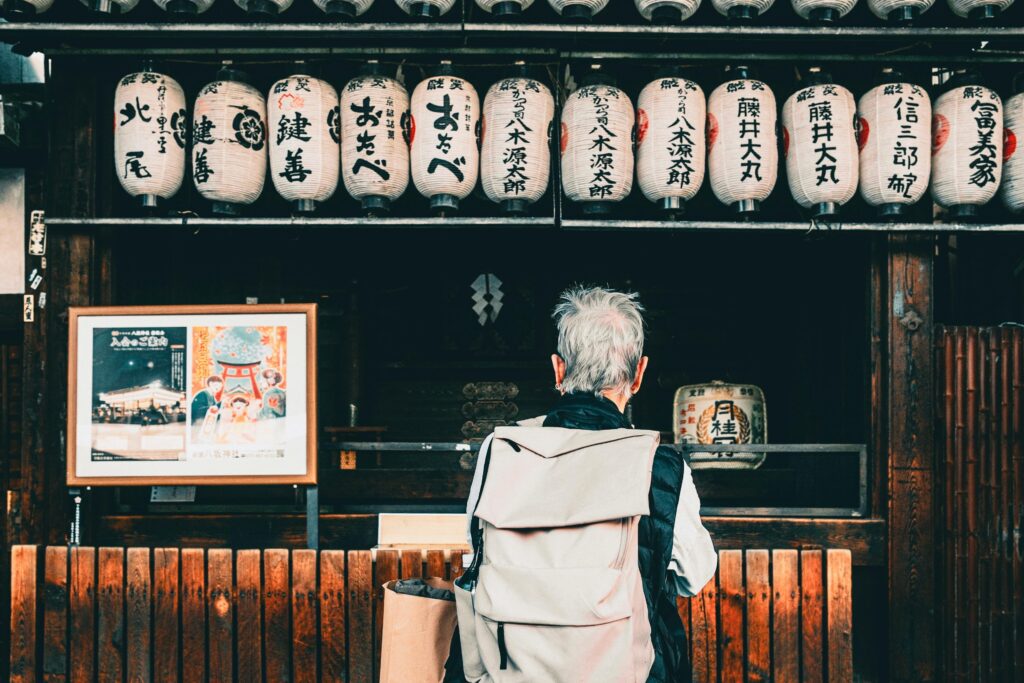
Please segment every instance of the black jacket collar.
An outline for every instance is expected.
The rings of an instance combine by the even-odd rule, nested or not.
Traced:
[[[633,428],[626,417],[610,399],[589,394],[571,393],[561,396],[555,406],[547,415],[543,425],[575,429],[597,430],[621,428]]]

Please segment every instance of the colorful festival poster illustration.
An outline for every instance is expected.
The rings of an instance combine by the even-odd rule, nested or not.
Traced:
[[[104,328],[93,328],[91,428],[91,461],[178,461],[186,458],[186,351],[187,327]]]
[[[190,426],[190,457],[194,459],[251,457],[264,458],[282,458],[285,454],[288,432],[287,330],[287,326],[194,326],[191,330],[191,383],[189,395],[188,419]]]

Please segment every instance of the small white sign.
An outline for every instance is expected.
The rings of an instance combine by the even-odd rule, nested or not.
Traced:
[[[153,486],[151,489],[151,496],[150,501],[156,503],[172,503],[195,502],[196,486]]]

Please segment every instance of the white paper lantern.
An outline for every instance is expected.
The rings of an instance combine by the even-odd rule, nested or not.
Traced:
[[[14,18],[18,18],[31,17],[48,11],[54,3],[54,0],[4,0],[0,5],[5,15]]]
[[[547,190],[550,173],[550,134],[554,112],[554,101],[551,91],[541,82],[525,76],[502,79],[491,86],[486,94],[483,107],[481,157],[481,185],[488,198],[499,205],[506,214],[524,214]]]
[[[878,17],[895,24],[909,24],[933,6],[935,0],[868,0],[869,10]]]
[[[550,6],[562,17],[573,22],[587,22],[595,15],[604,9],[610,0],[548,0]]]
[[[623,91],[602,81],[599,74],[583,80],[583,84],[569,96],[562,110],[561,129],[561,173],[564,193],[570,201],[582,203],[584,212],[590,214],[603,214],[609,211],[611,205],[626,198],[632,189],[634,162],[632,138],[634,123],[634,110],[628,95]]]
[[[170,14],[181,17],[194,16],[205,12],[213,6],[215,0],[154,0],[156,5]]]
[[[682,211],[686,201],[692,199],[701,187],[705,173],[705,150],[706,104],[704,92],[697,84],[684,78],[671,76],[656,79],[643,88],[637,102],[637,135],[636,168],[639,187],[646,198],[673,215]]]
[[[1004,166],[1000,192],[1004,204],[1011,212],[1018,213],[1024,210],[1024,155],[1018,151],[1018,137],[1024,130],[1024,92],[1019,92],[1005,102],[1004,119],[1004,146],[1003,150]]]
[[[411,16],[423,19],[435,19],[447,13],[455,5],[455,0],[395,0],[399,7],[404,11]]]
[[[850,200],[856,192],[858,184],[859,164],[855,127],[856,105],[852,94],[845,87],[825,82],[827,75],[812,72],[811,81],[815,83],[792,94],[784,105],[782,113],[784,143],[788,181],[794,199],[817,218],[835,216],[841,206]]]
[[[860,150],[860,194],[868,205],[876,207],[882,217],[895,218],[904,214],[906,208],[916,203],[924,194],[928,186],[931,168],[930,147],[931,104],[927,92],[921,86],[899,81],[899,74],[890,73],[887,80],[865,93],[858,102],[858,139]]]
[[[364,72],[347,83],[341,94],[341,138],[343,167],[342,175],[346,189],[353,198],[360,200],[365,211],[374,213],[387,211],[392,203],[405,192],[409,181],[409,149],[408,145],[409,97],[404,87],[395,79],[384,75],[380,65],[371,62]]]
[[[700,0],[634,0],[636,8],[643,18],[655,24],[664,25],[680,23],[688,19],[696,12],[700,5]]]
[[[327,82],[304,75],[294,75],[276,82],[270,89],[267,100],[267,115],[271,179],[279,194],[292,203],[296,212],[313,212],[318,204],[328,200],[337,188],[340,162],[339,103],[337,91]]]
[[[366,12],[373,4],[374,0],[314,0],[315,5],[328,15],[337,18],[351,18],[360,16]]]
[[[431,208],[440,212],[458,209],[459,201],[469,195],[476,184],[479,168],[479,152],[477,144],[480,109],[479,98],[472,84],[465,79],[451,75],[450,66],[444,65],[437,75],[429,77],[417,84],[411,98],[411,141],[410,158],[412,179],[418,191],[430,200]]]
[[[80,2],[91,10],[95,12],[103,14],[118,15],[124,14],[132,10],[138,4],[138,0],[80,0]]]
[[[235,0],[235,4],[244,10],[250,16],[267,18],[276,16],[288,9],[294,0]]]
[[[719,201],[732,207],[738,213],[747,215],[759,212],[761,203],[772,193],[776,183],[778,171],[777,109],[775,96],[767,84],[752,77],[751,71],[744,66],[729,71],[732,78],[717,87],[712,93],[708,101],[708,169],[711,187]]]
[[[814,23],[823,24],[829,24],[834,23],[851,11],[856,4],[857,0],[792,0],[792,5],[797,14],[803,18]]]
[[[713,6],[720,14],[738,22],[746,22],[754,19],[770,9],[775,0],[712,0]]]
[[[475,0],[477,5],[485,11],[497,17],[503,17],[518,16],[533,4],[533,0]]]
[[[965,18],[989,21],[996,18],[1013,4],[1014,0],[948,0],[949,7],[956,15]]]
[[[950,218],[954,220],[970,218],[976,215],[978,207],[988,202],[995,194],[1000,184],[1003,156],[1003,114],[1001,100],[996,92],[976,83],[976,79],[966,75],[957,78],[956,84],[935,101],[932,125],[932,171],[931,192],[936,203],[948,210]]]
[[[239,213],[240,205],[252,204],[261,195],[267,170],[267,133],[265,100],[259,91],[241,80],[243,76],[239,72],[229,69],[222,69],[217,80],[207,85],[201,90],[194,107],[192,132],[193,148],[192,155],[194,183],[201,196],[213,202],[213,212],[231,215]]]
[[[166,199],[172,197],[180,188],[185,172],[185,147],[188,135],[188,126],[185,95],[180,85],[170,77],[150,70],[126,75],[120,81],[115,91],[114,104],[114,165],[119,181],[128,194],[139,198],[144,207],[156,207],[158,198]]]

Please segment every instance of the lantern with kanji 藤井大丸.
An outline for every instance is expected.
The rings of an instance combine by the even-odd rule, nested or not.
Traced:
[[[173,78],[157,72],[147,70],[126,75],[119,81],[114,98],[114,162],[119,181],[126,192],[139,199],[143,206],[151,208],[157,206],[158,200],[172,197],[180,188],[185,173],[185,148],[188,135],[188,125],[185,96],[181,87]]]

